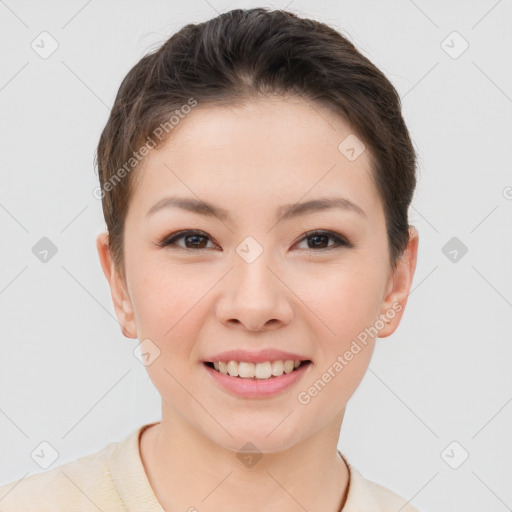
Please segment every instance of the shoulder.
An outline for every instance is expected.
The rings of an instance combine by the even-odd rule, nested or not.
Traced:
[[[391,490],[373,481],[367,479],[345,459],[346,464],[349,468],[350,476],[349,490],[343,512],[361,512],[370,510],[373,512],[404,512],[420,512],[405,499]]]
[[[37,509],[38,512],[69,512],[69,510],[92,511],[97,512],[98,508],[105,504],[109,505],[108,510],[113,512],[123,510],[121,501],[115,494],[115,487],[112,482],[110,464],[111,457],[119,448],[122,442],[112,442],[99,451],[40,473],[30,475],[0,486],[0,512],[22,512]]]

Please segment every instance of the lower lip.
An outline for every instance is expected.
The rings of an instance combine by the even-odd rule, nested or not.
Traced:
[[[227,375],[221,373],[203,363],[202,365],[219,385],[229,392],[240,397],[251,398],[264,398],[273,396],[290,388],[301,379],[308,370],[312,363],[302,365],[297,369],[288,374],[284,373],[280,376],[267,379],[253,379],[234,377]]]

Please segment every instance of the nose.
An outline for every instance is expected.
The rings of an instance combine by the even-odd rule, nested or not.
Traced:
[[[265,252],[250,264],[235,254],[234,268],[225,278],[221,295],[218,301],[216,310],[217,318],[229,327],[239,326],[253,332],[277,329],[289,323],[294,315],[291,300],[292,292],[283,282],[283,278],[278,271],[272,269],[270,258],[265,257]]]

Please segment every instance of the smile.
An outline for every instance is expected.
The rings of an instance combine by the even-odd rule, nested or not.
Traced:
[[[292,362],[292,367],[290,371],[290,362],[284,361],[268,361],[261,363],[247,363],[234,361],[222,362],[203,362],[202,366],[211,377],[216,387],[218,386],[230,395],[240,398],[269,398],[279,395],[293,386],[308,373],[312,366],[312,361],[299,361],[298,367],[295,367],[295,360],[287,360]],[[263,377],[256,377],[256,371],[261,372],[265,372]],[[274,369],[274,364],[277,375],[270,374],[270,368]],[[240,368],[243,375],[255,375],[246,377],[239,375]],[[229,369],[234,374],[230,376]],[[256,367],[261,366],[261,371]],[[218,365],[218,370],[214,367]],[[252,370],[250,365],[254,366]]]
[[[248,379],[259,379],[264,380],[290,373],[303,365],[310,363],[310,361],[290,360],[284,360],[268,361],[256,363],[240,361],[227,361],[209,362],[204,363],[211,368],[213,367],[219,373],[233,377]]]

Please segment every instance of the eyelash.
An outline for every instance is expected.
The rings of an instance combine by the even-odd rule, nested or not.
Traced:
[[[331,238],[335,241],[335,244],[318,249],[311,248],[305,249],[315,252],[329,250],[343,247],[350,248],[354,246],[351,243],[343,237],[332,232],[323,230],[315,230],[305,233],[304,237],[300,239],[297,243],[299,243],[310,238],[318,236],[327,236]],[[173,247],[190,251],[195,251],[208,248],[201,248],[197,249],[179,246],[175,244],[176,241],[189,236],[199,236],[205,238],[210,238],[206,233],[196,230],[184,230],[166,237],[157,244],[160,247],[164,247],[175,246]]]

